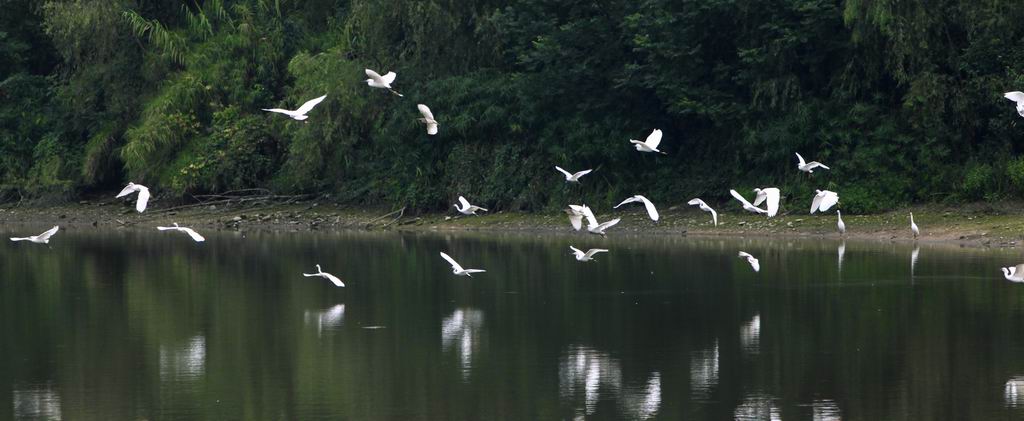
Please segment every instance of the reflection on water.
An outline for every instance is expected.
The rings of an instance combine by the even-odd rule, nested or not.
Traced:
[[[837,259],[838,272],[842,272],[843,261],[846,250],[846,243],[845,239],[837,246],[838,261]]]
[[[468,380],[472,369],[473,356],[480,348],[480,334],[484,321],[483,311],[474,309],[457,309],[449,316],[444,319],[441,324],[442,344],[442,350],[446,352],[457,346],[463,380]]]
[[[914,247],[911,253],[911,268],[910,272],[911,276],[911,280],[913,280],[914,272],[919,256],[920,248],[915,241]]]
[[[719,368],[719,346],[716,340],[714,346],[710,349],[694,352],[691,358],[690,375],[691,391],[695,399],[706,399],[710,398],[712,390],[718,384]]]
[[[760,331],[761,323],[759,314],[755,314],[751,320],[743,324],[740,330],[740,341],[743,349],[750,354],[758,354],[760,351]]]
[[[196,379],[205,373],[206,353],[206,339],[202,336],[197,336],[188,340],[188,342],[179,346],[161,344],[159,352],[159,358],[160,378],[165,381],[184,381]]]
[[[831,400],[825,399],[814,401],[812,405],[813,413],[813,421],[842,421],[842,414],[836,403]]]
[[[333,330],[339,328],[344,323],[345,308],[345,304],[337,304],[325,310],[319,311],[305,311],[303,319],[305,324],[310,325],[315,325],[318,337],[321,335],[323,330]]]
[[[44,387],[19,389],[15,388],[12,393],[14,412],[14,418],[20,420],[24,419],[41,420],[61,420],[62,418],[60,395],[48,386],[42,386]]]
[[[618,362],[605,353],[600,352],[584,346],[576,346],[570,348],[562,358],[559,364],[559,389],[562,400],[574,408],[577,416],[582,414],[591,415],[596,409],[599,397],[599,389],[603,386],[610,397],[617,397],[622,387],[622,378],[621,369]]]
[[[774,421],[782,421],[780,409],[774,403],[774,398],[769,395],[761,394],[753,394],[747,396],[739,406],[735,409],[734,416],[734,420],[749,421],[763,421],[767,420]]]
[[[1017,376],[1019,377],[1014,377],[1006,381],[1004,388],[1004,400],[1007,406],[1014,407],[1020,407],[1024,406],[1024,376]]]
[[[661,377],[660,373],[654,372],[648,381],[645,388],[632,393],[627,393],[623,400],[624,411],[627,419],[648,419],[657,414],[661,404]]]

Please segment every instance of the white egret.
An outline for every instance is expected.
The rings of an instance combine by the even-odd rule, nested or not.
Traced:
[[[470,204],[462,195],[458,199],[462,206],[461,209],[458,204],[453,205],[457,210],[459,212],[465,215],[476,215],[476,211],[482,211],[487,212],[488,210],[484,208]]]
[[[1020,116],[1024,117],[1024,93],[1017,91],[1009,92],[1004,94],[1004,97],[1015,102],[1017,111]]]
[[[369,69],[365,69],[365,73],[371,79],[366,79],[367,84],[372,87],[377,88],[387,89],[392,93],[400,97],[403,97],[403,95],[395,91],[391,86],[397,76],[395,72],[389,72],[382,76],[373,70]]]
[[[59,226],[54,226],[54,227],[38,235],[26,237],[11,237],[10,240],[15,242],[20,241],[27,241],[31,242],[36,243],[48,244],[50,238],[59,230]]]
[[[658,129],[654,129],[650,135],[642,142],[638,140],[630,139],[630,141],[635,147],[637,151],[644,152],[655,152],[668,155],[666,153],[657,149],[662,139],[662,131]]]
[[[572,182],[579,183],[579,179],[583,176],[593,171],[590,169],[585,170],[574,173],[571,173],[562,168],[558,166],[553,167],[558,171],[564,174],[567,182]]]
[[[129,182],[116,197],[117,198],[123,197],[135,192],[138,192],[136,206],[136,210],[141,214],[146,208],[151,195],[149,189],[145,186],[131,182]]]
[[[713,220],[715,226],[717,226],[717,212],[709,206],[702,200],[698,198],[694,198],[687,203],[690,205],[695,205],[699,207],[703,211],[711,213]]]
[[[914,221],[912,211],[910,214],[910,226],[914,239],[916,239],[920,235],[920,231],[917,225]]]
[[[738,257],[747,259],[747,261],[755,271],[755,272],[759,272],[759,261],[750,254],[742,251],[738,252]]]
[[[452,267],[452,273],[459,276],[472,276],[472,273],[477,273],[486,272],[486,270],[478,269],[464,269],[452,258],[444,252],[440,252],[441,257],[447,261]]]
[[[840,235],[844,235],[846,231],[846,227],[841,217],[841,212],[837,208],[837,228]]]
[[[570,222],[574,229],[578,232],[582,227],[582,221],[586,214],[587,213],[583,210],[588,207],[585,205],[569,205],[569,208],[564,210],[569,216]]]
[[[173,227],[159,226],[156,228],[161,231],[172,230],[179,231],[185,233],[191,237],[195,242],[204,242],[205,238],[192,229],[187,227],[181,227],[175,222]]]
[[[323,272],[320,265],[316,263],[317,273],[310,274],[304,273],[303,272],[303,276],[308,277],[322,277],[328,280],[338,287],[345,287],[345,284],[337,277],[329,273]],[[343,312],[343,306],[342,309]]]
[[[730,190],[730,194],[739,201],[741,202],[743,209],[755,213],[762,214],[766,214],[769,212],[766,210],[758,207],[754,205],[749,202],[741,195],[735,190]]]
[[[621,218],[617,218],[599,224],[591,209],[584,205],[580,210],[588,221],[587,229],[590,233],[603,236],[606,235],[604,231],[620,222]]]
[[[824,212],[833,206],[838,203],[838,195],[834,192],[826,190],[815,190],[816,194],[812,200],[812,204],[810,209],[810,213],[813,214],[818,211]]]
[[[795,153],[799,161],[796,167],[801,171],[811,174],[815,168],[822,168],[827,170],[831,169],[818,161],[805,162],[804,158],[798,153]]]
[[[417,107],[419,111],[423,117],[418,119],[418,121],[426,125],[428,135],[436,135],[438,132],[438,128],[439,126],[430,109],[426,105],[422,104],[418,104]]]
[[[576,260],[583,262],[592,261],[595,254],[602,252],[607,252],[610,250],[604,249],[590,249],[586,252],[576,248],[573,246],[569,246],[575,256]]]
[[[756,188],[752,191],[756,192],[756,197],[753,203],[754,206],[760,206],[762,202],[766,203],[767,216],[770,218],[776,216],[779,208],[780,196],[781,196],[779,188]]]
[[[261,109],[265,111],[284,114],[296,120],[302,121],[308,118],[307,114],[317,105],[325,99],[327,95],[326,94],[320,97],[312,99],[306,102],[296,110],[289,110],[276,108],[270,109]]]
[[[654,204],[649,200],[645,197],[641,195],[635,195],[631,197],[626,199],[614,207],[614,210],[621,206],[628,203],[641,202],[643,203],[649,216],[651,220],[656,222],[659,220],[660,216]]]
[[[1000,268],[1003,272],[1004,278],[1010,281],[1019,283],[1024,281],[1024,264],[1020,264],[1015,266]]]

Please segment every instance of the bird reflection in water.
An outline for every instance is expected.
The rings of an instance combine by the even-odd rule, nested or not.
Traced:
[[[480,332],[483,326],[484,317],[482,311],[474,309],[457,309],[449,316],[443,319],[441,328],[442,340],[442,351],[447,352],[457,345],[463,380],[467,381],[471,372],[473,355],[480,347]]]
[[[559,388],[562,399],[574,407],[575,419],[582,419],[595,413],[601,396],[616,401],[618,408],[626,419],[648,419],[656,415],[659,410],[662,399],[660,373],[655,372],[643,383],[634,388],[624,388],[622,372],[619,361],[607,354],[584,346],[577,346],[571,348],[561,360],[559,364]],[[578,405],[582,397],[582,406]]]
[[[315,324],[317,331],[318,338],[324,329],[331,330],[341,327],[344,321],[345,308],[345,304],[339,304],[322,311],[306,311],[304,314],[304,324]]]
[[[204,336],[195,336],[182,346],[174,347],[162,344],[160,347],[159,356],[160,377],[164,380],[190,380],[202,376],[205,372],[205,365],[206,345]]]
[[[1004,384],[1004,398],[1005,404],[1009,407],[1024,407],[1024,376],[1018,376],[1010,379]]]
[[[60,395],[48,385],[42,385],[39,387],[34,387],[20,388],[15,386],[12,393],[13,406],[15,419],[25,419],[58,420],[62,419],[61,402]]]
[[[813,421],[842,421],[842,416],[841,412],[835,401],[828,399],[824,399],[822,400],[816,400],[812,403]]]
[[[691,391],[694,398],[704,400],[709,399],[711,395],[711,390],[717,385],[719,376],[719,347],[716,339],[714,346],[708,349],[695,352],[691,355],[690,371]]]
[[[741,344],[744,350],[752,354],[759,354],[760,332],[760,315],[756,313],[750,321],[741,326],[740,333],[740,338]]]
[[[768,395],[759,394],[747,395],[744,401],[734,410],[734,419],[738,421],[762,421],[766,420],[775,421],[782,421],[781,412],[779,408],[775,406],[773,402],[774,398]]]

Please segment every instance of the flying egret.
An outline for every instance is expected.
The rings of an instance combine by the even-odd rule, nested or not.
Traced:
[[[423,117],[418,119],[418,121],[426,125],[428,135],[436,135],[438,132],[438,128],[439,126],[430,109],[426,105],[422,104],[418,104],[417,107],[419,111]]]
[[[743,209],[755,213],[762,214],[766,214],[769,212],[766,210],[758,207],[754,205],[749,202],[741,195],[735,190],[730,190],[730,194],[739,201],[741,202]]]
[[[191,237],[195,242],[204,242],[205,238],[192,229],[185,227],[181,227],[175,222],[173,227],[159,226],[156,228],[161,231],[172,230],[179,231],[185,233]]]
[[[1024,117],[1024,93],[1017,91],[1009,92],[1004,94],[1004,97],[1013,101],[1016,103],[1016,110],[1020,116]]]
[[[840,235],[844,235],[846,231],[846,227],[841,217],[841,212],[837,208],[837,228]]]
[[[649,216],[651,220],[656,222],[659,220],[660,216],[657,210],[652,202],[645,197],[641,195],[635,195],[631,197],[626,199],[614,207],[614,210],[621,206],[628,203],[641,202],[643,203]]]
[[[558,166],[553,167],[558,171],[564,174],[567,182],[572,182],[579,183],[579,179],[583,176],[593,171],[590,169],[585,170],[574,173],[571,173],[562,168]]]
[[[910,226],[914,239],[917,239],[920,234],[920,231],[917,225],[914,221],[912,211],[910,214]]]
[[[583,262],[592,261],[595,254],[602,252],[607,252],[610,250],[604,249],[590,249],[586,252],[585,252],[572,246],[570,248],[575,256],[576,260]]]
[[[1024,264],[1020,264],[1015,266],[1000,268],[1003,272],[1004,278],[1010,281],[1019,283],[1024,281]]]
[[[460,209],[458,204],[453,205],[457,210],[459,212],[465,215],[476,215],[476,211],[482,211],[487,212],[488,210],[484,208],[470,204],[462,195],[458,199],[462,206]]]
[[[303,276],[308,277],[322,277],[328,280],[338,287],[345,287],[345,284],[337,277],[329,273],[323,272],[320,265],[316,263],[317,273],[310,274],[304,273],[303,272]],[[342,309],[343,312],[343,306]]]
[[[601,223],[598,222],[594,214],[590,208],[584,205],[580,210],[588,221],[587,229],[590,233],[603,236],[606,235],[604,231],[620,222],[621,218],[617,218]]]
[[[452,267],[452,273],[459,276],[472,276],[472,272],[473,273],[487,272],[485,270],[479,269],[464,269],[452,258],[444,252],[440,252],[441,257],[447,261]]]
[[[654,129],[650,135],[642,142],[638,140],[630,139],[630,141],[635,147],[637,151],[644,152],[655,152],[668,155],[666,153],[657,149],[662,139],[662,131],[658,129]]]
[[[54,227],[38,235],[26,237],[11,237],[10,240],[15,242],[20,241],[27,241],[31,242],[36,243],[48,244],[50,238],[59,230],[59,226],[54,226]]]
[[[296,120],[302,121],[308,118],[307,114],[317,105],[325,99],[327,95],[326,94],[320,97],[312,99],[306,102],[296,110],[289,110],[276,108],[270,109],[261,109],[265,111],[284,114]]]
[[[747,259],[747,261],[755,271],[755,272],[759,272],[759,261],[750,254],[742,251],[738,252],[738,257]]]
[[[756,197],[753,203],[754,206],[760,206],[762,202],[766,202],[767,216],[770,218],[776,216],[779,208],[780,196],[780,190],[777,188],[756,188],[752,191],[756,192]]]
[[[812,200],[812,204],[810,209],[810,213],[813,214],[818,211],[824,212],[833,206],[838,202],[838,195],[834,192],[826,190],[815,190],[816,194]]]
[[[819,167],[827,170],[831,169],[818,161],[805,162],[804,158],[798,153],[795,153],[799,161],[796,167],[801,171],[808,173],[813,173],[814,169]]]
[[[149,189],[145,186],[131,182],[129,182],[116,197],[117,198],[123,197],[135,192],[138,192],[136,206],[136,210],[141,214],[146,208],[151,195]]]
[[[702,200],[698,198],[694,198],[687,203],[690,205],[694,205],[698,206],[700,210],[705,211],[711,213],[713,220],[715,226],[717,226],[717,212],[709,206]]]
[[[397,76],[395,72],[389,72],[383,76],[382,76],[373,70],[369,69],[365,69],[365,74],[371,79],[366,79],[367,84],[371,87],[378,88],[387,89],[392,93],[400,97],[403,97],[403,95],[395,91],[391,86]]]
[[[583,210],[588,207],[585,205],[569,205],[569,208],[564,210],[569,216],[570,222],[574,229],[578,232],[582,227],[582,221],[586,214],[587,213]]]

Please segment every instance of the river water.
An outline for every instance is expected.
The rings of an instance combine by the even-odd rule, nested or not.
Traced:
[[[751,239],[715,237],[455,234],[206,232],[207,242],[198,245],[181,233],[134,230],[107,230],[64,229],[47,245],[8,243],[0,246],[0,419],[129,420],[201,419],[218,420],[600,420],[629,419],[743,420],[1022,419],[1024,408],[1024,285],[1006,282],[998,268],[1024,262],[1019,251],[824,239]],[[438,252],[446,251],[466,267],[487,269],[471,278],[453,276]],[[323,279],[302,277],[317,264],[346,281],[347,288],[337,288]],[[610,248],[588,263],[577,262],[567,246]],[[2,236],[40,232],[47,227],[5,227]],[[760,273],[735,255],[741,249],[760,259]]]

